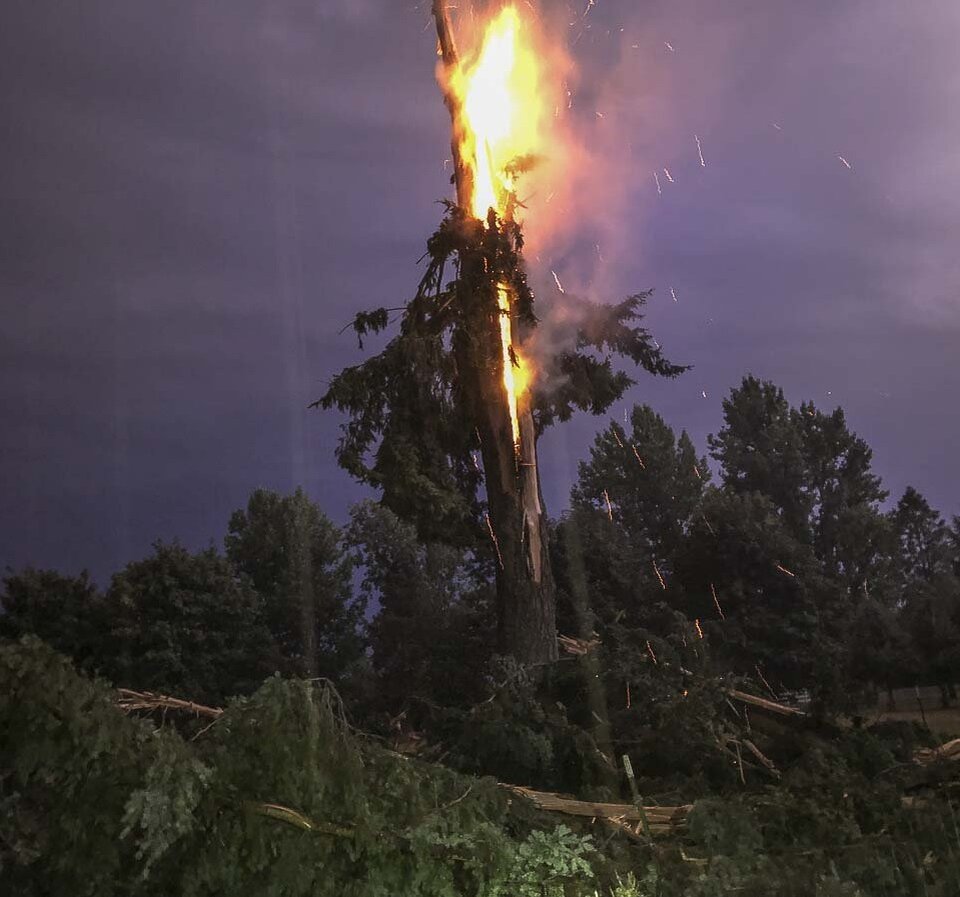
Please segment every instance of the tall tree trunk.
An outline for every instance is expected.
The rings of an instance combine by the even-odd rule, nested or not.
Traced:
[[[464,324],[455,335],[454,343],[462,401],[467,405],[480,437],[491,534],[497,554],[498,643],[500,651],[526,664],[548,663],[557,659],[554,582],[547,547],[547,533],[537,465],[536,432],[528,397],[522,397],[518,405],[519,444],[515,446],[504,380],[504,361],[496,283],[492,282],[470,295],[460,294]],[[473,174],[459,153],[461,120],[457,97],[445,90],[445,99],[453,124],[452,144],[458,205],[472,215]],[[445,3],[435,0],[433,8],[443,64],[448,70],[458,66],[458,56]],[[485,283],[480,255],[460,258],[462,283]]]

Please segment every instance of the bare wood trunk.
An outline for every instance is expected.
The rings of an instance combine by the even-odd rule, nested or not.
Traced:
[[[497,549],[498,642],[500,651],[526,664],[548,663],[557,659],[554,584],[547,546],[547,533],[538,473],[535,428],[529,401],[522,400],[518,408],[520,443],[515,447],[503,376],[503,354],[496,284],[471,296],[461,295],[463,323],[454,341],[462,396],[479,431],[491,530]],[[460,108],[456,95],[445,89],[443,94],[453,122],[452,147],[458,205],[470,214],[474,174],[460,154]],[[433,9],[443,65],[448,72],[458,65],[459,60],[447,9],[442,0],[434,0]],[[483,278],[469,276],[478,273],[482,259],[461,257],[461,278],[468,282],[482,282]]]

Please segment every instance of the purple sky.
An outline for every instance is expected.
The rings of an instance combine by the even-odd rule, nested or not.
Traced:
[[[419,275],[415,263],[440,214],[435,200],[447,194],[448,121],[434,81],[428,5],[382,0],[208,0],[196,3],[10,0],[0,10],[0,296],[0,564],[91,568],[100,580],[163,536],[197,547],[222,536],[228,516],[257,485],[287,490],[301,483],[339,521],[362,492],[334,464],[338,418],[305,410],[334,371],[360,358],[355,341],[337,331],[358,310],[408,299]],[[676,383],[641,382],[628,400],[650,402],[676,428],[687,428],[701,447],[720,423],[720,398],[748,372],[777,381],[792,399],[845,407],[851,426],[874,446],[876,467],[895,496],[911,482],[945,513],[960,513],[960,481],[953,463],[960,444],[960,66],[960,5],[954,0],[809,0],[598,0],[584,18],[585,0],[569,16],[561,2],[544,14],[565,23],[582,73],[573,112],[595,161],[583,175],[597,206],[577,215],[565,246],[545,261],[584,293],[611,297],[656,286],[648,322],[673,359],[696,367]],[[549,510],[558,512],[600,420],[581,418],[546,435],[541,452]],[[544,288],[539,313],[547,315],[556,294]],[[700,136],[707,167],[699,165],[693,134]]]

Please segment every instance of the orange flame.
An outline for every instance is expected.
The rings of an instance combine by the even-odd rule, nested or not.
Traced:
[[[537,57],[529,41],[525,41],[525,26],[516,6],[508,5],[501,10],[487,26],[480,50],[473,62],[462,65],[452,73],[450,88],[460,101],[462,127],[459,150],[463,164],[471,170],[473,187],[469,210],[483,221],[491,208],[501,217],[509,217],[516,184],[515,163],[526,156],[534,155],[538,145],[544,111],[540,89],[541,75]],[[520,446],[519,400],[529,385],[532,372],[517,350],[512,333],[512,295],[507,285],[500,283],[498,290],[504,388],[507,396],[514,446]]]

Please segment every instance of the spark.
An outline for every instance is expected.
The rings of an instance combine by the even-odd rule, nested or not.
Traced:
[[[646,470],[645,464],[638,452],[635,445],[631,444],[631,448],[634,454],[642,469]]]
[[[704,636],[699,619],[695,619],[695,625],[698,635],[701,640],[705,637]]]
[[[667,586],[663,577],[656,563],[655,559],[652,559],[653,568],[662,588],[666,591]]]
[[[705,167],[705,161],[703,156],[701,144],[700,139],[695,133],[694,135],[698,152],[699,159],[701,167]]]
[[[693,471],[694,473],[698,479],[702,479],[702,476],[698,466],[694,464]]]
[[[590,11],[596,4],[596,0],[588,0],[587,5],[582,15],[582,18],[585,18]]]
[[[674,288],[670,288],[671,297],[676,304],[678,301]]]
[[[837,157],[848,170],[852,170],[852,166],[849,162],[845,157],[838,153],[837,152]]]
[[[609,495],[606,489],[603,489],[603,496],[605,501],[606,509],[608,517],[611,522],[613,521],[613,511]]]
[[[671,52],[675,52],[674,48],[670,42],[664,41],[664,44],[669,51]]]
[[[788,570],[778,563],[777,562],[776,567],[777,570],[792,578],[795,578],[795,574]]]
[[[625,448],[616,429],[611,429],[612,434],[616,442],[621,449]]]
[[[553,198],[554,198],[556,191],[552,191],[547,197],[545,201],[546,203],[550,203]]]
[[[558,276],[555,271],[551,270],[551,272],[555,281],[556,285],[558,289],[561,294],[565,294],[565,291]]]
[[[599,118],[602,119],[604,118],[604,114],[603,113],[599,111],[595,111],[595,115]]]
[[[773,121],[772,126],[772,127],[778,131],[782,131],[782,127],[777,123]]]
[[[702,390],[701,392],[702,398],[707,399],[707,394],[705,390]]]
[[[630,686],[629,682],[625,683],[626,689],[626,709],[630,709],[631,705],[631,697]]]
[[[646,646],[648,653],[652,659],[655,665],[657,665],[658,661],[655,653],[649,640],[646,641]]]
[[[713,583],[711,581],[710,586],[711,592],[716,608],[721,619],[725,621],[725,616],[718,599],[715,588]]]
[[[653,176],[655,180],[657,189],[658,195],[662,195],[662,190],[659,178],[657,172],[653,172]]]
[[[605,260],[601,251],[600,245],[597,243],[595,247],[598,257],[602,264]]]
[[[638,44],[634,44],[630,46],[634,49],[639,49],[640,45]]]
[[[668,168],[664,167],[663,171],[666,177],[670,183],[675,183],[673,178],[672,177]]]
[[[701,516],[709,532],[712,536],[716,535],[715,531],[703,512],[701,512]]]
[[[492,526],[489,514],[485,513],[484,515],[486,524],[497,555],[498,560],[501,570],[505,569],[497,537]]]

